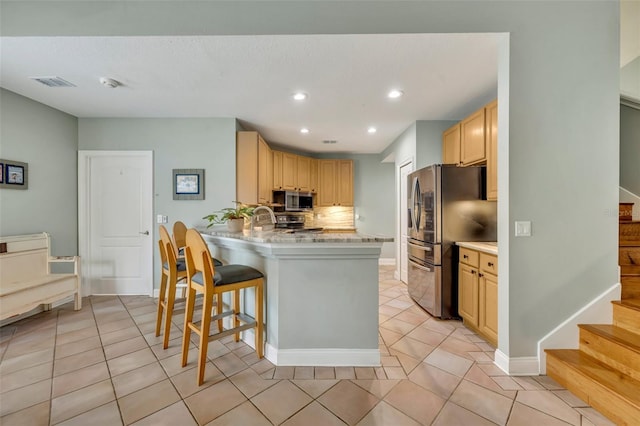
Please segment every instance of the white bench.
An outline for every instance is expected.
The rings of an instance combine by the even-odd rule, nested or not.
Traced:
[[[42,304],[45,310],[50,310],[52,303],[70,296],[74,296],[74,310],[81,310],[80,277],[80,264],[78,256],[60,257],[51,257],[50,252],[50,236],[46,233],[0,237],[0,246],[6,244],[6,252],[0,254],[0,320],[28,312]],[[73,273],[51,273],[51,267],[52,263],[73,263]]]

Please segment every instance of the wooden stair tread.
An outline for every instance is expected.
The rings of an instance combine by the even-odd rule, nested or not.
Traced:
[[[614,325],[604,324],[579,324],[578,327],[582,330],[587,330],[604,338],[625,347],[630,350],[637,352],[640,357],[640,335],[637,334],[620,327]]]
[[[576,349],[554,349],[545,351],[548,355],[556,358],[568,367],[591,379],[607,389],[611,392],[615,393],[640,410],[640,382],[627,375],[623,374],[592,357]]]
[[[614,301],[611,303],[618,305],[623,306],[634,309],[640,311],[640,299],[626,299],[624,300],[618,301]]]

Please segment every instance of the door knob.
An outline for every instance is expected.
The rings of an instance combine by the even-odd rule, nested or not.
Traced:
[[[149,235],[149,231],[145,231],[143,232],[139,232],[139,234],[145,235]]]

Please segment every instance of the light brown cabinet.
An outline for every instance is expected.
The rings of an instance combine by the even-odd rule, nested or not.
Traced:
[[[272,202],[272,190],[271,186],[273,169],[273,163],[271,150],[259,133],[252,131],[237,131],[236,150],[236,200],[246,204],[260,204]]]
[[[318,193],[316,201],[316,205],[320,207],[327,206],[353,206],[353,160],[328,160],[322,159],[318,161]]]
[[[307,192],[311,192],[312,185],[311,168],[312,158],[285,152],[273,151],[273,190],[280,190],[298,191]]]
[[[315,193],[317,193],[318,189],[318,160],[316,159],[310,158],[309,166],[310,184],[310,192]]]
[[[485,109],[484,107],[467,117],[460,122],[460,151],[461,163],[463,166],[477,164],[486,161],[485,136]]]
[[[497,100],[494,100],[458,123],[443,132],[442,159],[443,164],[456,164],[460,166],[467,166],[487,163],[487,200],[497,201],[498,196],[497,181],[498,115]]]
[[[476,331],[494,345],[497,345],[498,333],[498,287],[497,270],[498,264],[497,256],[465,248],[460,248],[458,284],[458,310],[466,325]]]
[[[455,125],[443,132],[443,164],[453,164],[460,165],[460,123],[455,124]]]
[[[487,164],[487,200],[492,200],[494,201],[498,199],[498,182],[497,159],[498,155],[497,151],[498,147],[498,115],[497,100],[492,102],[485,107],[486,150]]]

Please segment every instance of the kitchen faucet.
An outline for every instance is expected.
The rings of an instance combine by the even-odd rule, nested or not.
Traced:
[[[251,225],[251,229],[253,232],[255,218],[259,215],[255,213],[260,210],[265,210],[269,213],[272,224],[275,228],[275,225],[277,221],[275,215],[273,211],[270,207],[266,206],[257,206],[253,211],[253,212],[250,225]]]

